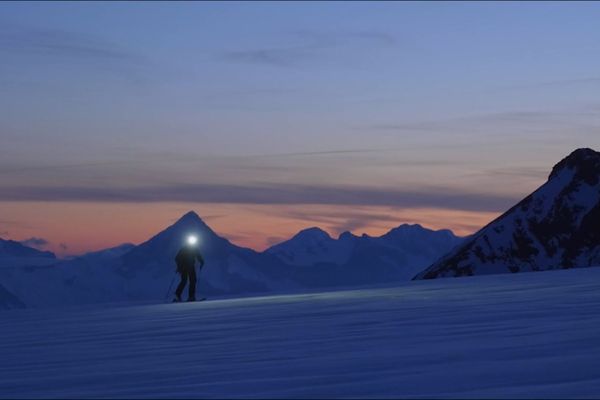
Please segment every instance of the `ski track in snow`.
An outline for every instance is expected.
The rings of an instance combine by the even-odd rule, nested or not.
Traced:
[[[63,398],[155,397],[159,398],[302,397],[432,397],[491,398],[522,397],[549,398],[600,397],[600,268],[582,269],[410,282],[394,287],[306,294],[214,300],[200,303],[120,306],[97,305],[57,309],[4,310],[0,324],[0,398],[58,397]]]

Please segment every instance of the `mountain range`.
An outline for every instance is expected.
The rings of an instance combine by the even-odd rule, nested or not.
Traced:
[[[314,227],[302,231],[289,240],[276,245],[266,250],[265,253],[274,255],[287,265],[296,267],[293,271],[295,280],[301,282],[304,287],[319,287],[346,286],[408,280],[417,273],[462,242],[462,238],[456,236],[449,230],[433,231],[417,224],[413,225],[404,224],[378,237],[366,235],[356,236],[349,232],[344,232],[335,239],[321,229]]]
[[[435,278],[532,271],[600,265],[600,154],[590,149],[578,149],[556,165],[542,186],[492,222],[470,237],[460,238],[448,230],[433,231],[418,225],[402,225],[379,237],[344,232],[336,238],[316,227],[303,230],[290,239],[261,252],[238,246],[217,234],[194,212],[188,212],[172,225],[139,245],[126,244],[68,260],[57,260],[52,253],[39,251],[12,241],[0,240],[0,307],[67,305],[98,302],[161,301],[168,299],[168,283],[175,279],[173,258],[188,234],[199,235],[201,250],[207,262],[200,274],[198,292],[207,296],[258,293],[300,291],[315,288],[365,285]]]
[[[57,260],[51,265],[19,265],[0,269],[0,281],[25,304],[36,306],[44,306],[98,302],[145,301],[161,301],[165,299],[169,283],[174,277],[174,257],[188,235],[193,233],[199,236],[201,250],[206,261],[198,283],[198,291],[204,295],[213,295],[297,291],[313,288],[384,283],[407,280],[463,240],[447,230],[435,231],[416,225],[403,225],[380,237],[358,236],[345,232],[336,240],[317,227],[302,231],[291,239],[262,252],[238,246],[219,236],[194,212],[188,212],[172,225],[140,245],[127,244],[114,248],[88,254],[69,260]]]

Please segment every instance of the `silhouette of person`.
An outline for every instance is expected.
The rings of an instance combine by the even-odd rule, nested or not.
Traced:
[[[196,246],[195,240],[188,240],[188,242],[180,249],[175,258],[177,266],[177,271],[181,276],[181,280],[176,290],[173,302],[181,302],[182,300],[181,295],[189,279],[189,292],[187,301],[195,301],[196,279],[195,263],[197,259],[200,264],[201,269],[204,265],[204,260]]]

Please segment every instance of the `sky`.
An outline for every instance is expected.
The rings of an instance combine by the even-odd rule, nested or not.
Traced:
[[[473,233],[546,181],[552,166],[578,147],[600,147],[600,2],[121,2],[0,2],[0,238],[23,241],[65,256],[129,242],[141,243],[193,209],[216,231],[236,244],[261,250],[307,227],[319,226],[335,237],[344,231],[377,235],[403,223],[418,223],[434,229],[448,228],[461,235]]]

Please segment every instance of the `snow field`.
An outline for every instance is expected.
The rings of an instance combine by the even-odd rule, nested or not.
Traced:
[[[241,397],[384,397],[561,398],[600,397],[600,268],[583,269],[412,282],[394,287],[305,294],[214,300],[197,303],[121,306],[88,306],[58,309],[3,311],[0,326],[0,398],[60,397],[95,398],[120,397],[216,397],[220,398]]]

